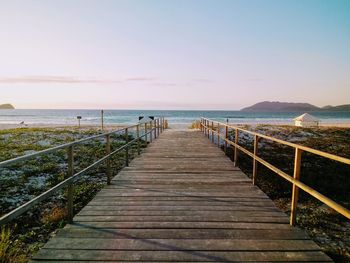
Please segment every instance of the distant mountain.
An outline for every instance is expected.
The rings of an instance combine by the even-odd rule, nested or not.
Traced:
[[[249,107],[247,107],[240,110],[243,111],[292,111],[302,111],[300,112],[309,111],[313,111],[321,109],[313,105],[306,103],[298,103],[280,102],[276,102],[264,101],[255,104]]]
[[[280,102],[276,102],[264,101],[255,104],[249,107],[247,107],[240,110],[243,111],[263,111],[267,112],[288,111],[302,112],[315,111],[350,111],[350,104],[341,105],[337,106],[332,106],[328,105],[324,107],[321,108],[308,103],[298,103]]]
[[[322,110],[333,111],[350,111],[350,104],[343,104],[345,105],[331,106],[326,106],[321,108]]]
[[[0,104],[0,109],[15,109],[13,105],[9,104]]]

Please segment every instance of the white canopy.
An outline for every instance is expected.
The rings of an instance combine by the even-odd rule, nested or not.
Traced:
[[[140,123],[147,123],[153,120],[154,119],[149,118],[151,117],[146,116],[142,118],[139,122]]]
[[[295,121],[311,122],[317,122],[320,120],[315,117],[307,113],[305,113],[293,119]]]

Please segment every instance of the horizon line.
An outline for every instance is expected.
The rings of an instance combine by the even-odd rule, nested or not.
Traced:
[[[100,111],[102,110],[106,111],[111,110],[126,110],[143,111],[141,110],[150,111],[241,111],[241,109],[147,109],[129,108],[17,108],[13,109],[1,109],[4,110],[96,110]]]

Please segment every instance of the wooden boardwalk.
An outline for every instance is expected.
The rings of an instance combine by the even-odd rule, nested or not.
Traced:
[[[93,261],[126,262],[134,261],[143,262],[241,262],[247,261],[262,262],[326,262],[330,260],[320,249],[302,230],[289,226],[289,218],[275,207],[274,203],[257,187],[252,185],[251,180],[237,168],[231,162],[218,147],[214,145],[198,131],[167,130],[147,148],[143,154],[131,162],[130,167],[124,168],[113,180],[111,185],[105,187],[74,219],[74,223],[65,227],[41,249],[32,262],[73,262]]]

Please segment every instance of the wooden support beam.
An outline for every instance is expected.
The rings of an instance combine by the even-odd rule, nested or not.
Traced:
[[[238,164],[238,149],[236,145],[238,145],[238,139],[239,133],[238,129],[235,129],[235,140],[234,155],[234,166],[236,166],[237,168]]]
[[[299,188],[294,184],[293,183],[292,190],[292,195],[291,208],[290,225],[295,225],[296,221],[297,206],[299,193]],[[301,161],[302,150],[298,148],[296,148],[295,151],[294,170],[293,177],[295,180],[299,180],[300,179],[300,175]]]
[[[129,166],[129,146],[125,148],[125,166]],[[127,144],[129,140],[128,129],[129,128],[125,128],[125,138],[126,144]]]
[[[254,137],[254,150],[253,167],[253,185],[256,185],[257,177],[257,171],[258,163],[255,157],[257,156],[258,146],[259,137],[256,134]]]
[[[73,222],[74,210],[74,206],[73,202],[74,198],[74,187],[73,182],[71,182],[68,184],[67,195],[67,217],[68,223],[72,223]],[[74,172],[74,149],[72,145],[67,148],[68,166],[67,177],[69,177],[73,176]]]
[[[112,174],[111,167],[111,162],[110,158],[107,158],[106,163],[106,170],[107,180],[107,184],[110,185],[111,181]],[[106,137],[106,155],[109,155],[111,152],[110,135],[111,134],[107,134]]]
[[[140,149],[140,125],[137,125],[136,128],[137,144],[137,152],[139,156],[141,152]]]

